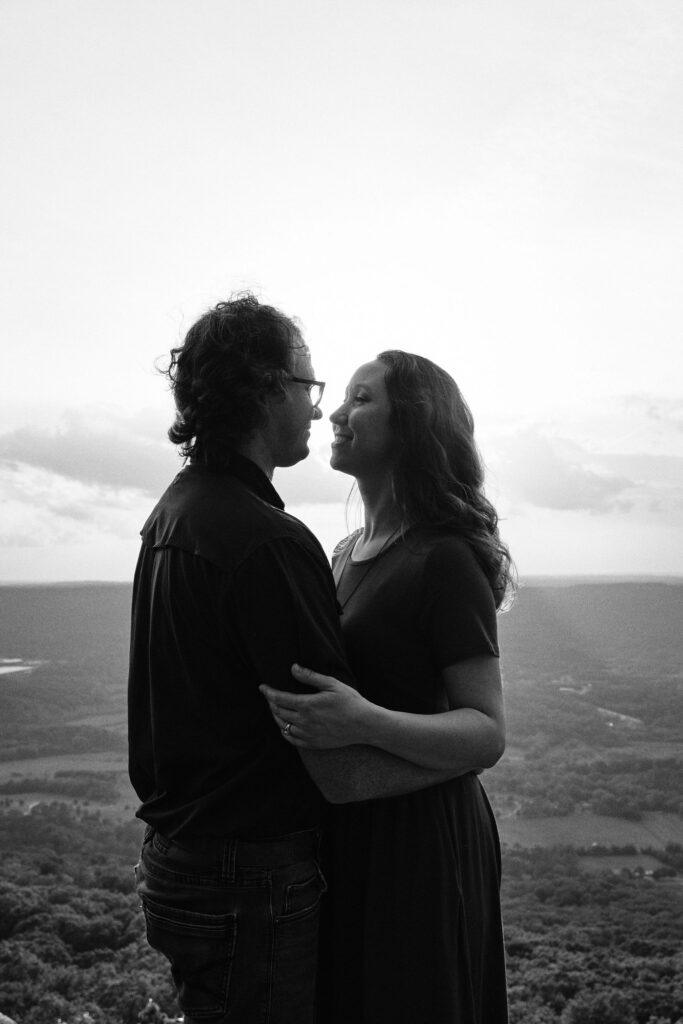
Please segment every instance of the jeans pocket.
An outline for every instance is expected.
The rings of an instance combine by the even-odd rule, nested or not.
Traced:
[[[320,871],[308,862],[302,875],[301,864],[295,872],[290,871],[282,892],[281,913],[274,918],[274,938],[272,968],[272,1021],[295,1021],[299,1024],[312,1024],[315,1019],[316,987],[321,897],[327,887]]]
[[[319,869],[316,869],[315,874],[301,881],[294,881],[286,886],[282,914],[278,917],[279,921],[291,920],[312,913],[317,910],[321,897],[327,889],[326,883]]]
[[[207,914],[164,905],[143,895],[142,900],[146,923],[147,937],[150,946],[163,954],[169,960],[181,1010],[192,1018],[207,1019],[223,1015],[227,1012],[236,939],[237,923],[235,914]]]

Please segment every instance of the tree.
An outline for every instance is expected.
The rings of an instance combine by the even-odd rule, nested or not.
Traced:
[[[567,1004],[560,1018],[561,1024],[636,1024],[636,1019],[630,1001],[617,991],[604,989],[599,991],[584,991],[579,993]]]
[[[182,1017],[176,1017],[172,1018],[162,1011],[158,1005],[150,998],[145,1008],[138,1014],[138,1021],[142,1024],[175,1024],[183,1019]]]

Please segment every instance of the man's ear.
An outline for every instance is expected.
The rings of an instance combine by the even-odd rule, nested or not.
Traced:
[[[264,396],[265,402],[272,402],[278,404],[282,404],[286,396],[286,389],[284,383],[276,374],[269,373],[264,376],[264,383],[267,389]]]

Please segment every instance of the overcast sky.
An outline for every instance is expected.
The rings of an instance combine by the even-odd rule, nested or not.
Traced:
[[[180,463],[164,434],[173,417],[171,399],[154,365],[206,307],[244,287],[301,319],[318,375],[328,381],[324,410],[333,411],[354,368],[388,346],[426,354],[454,374],[473,410],[494,500],[520,573],[683,573],[683,390],[681,254],[683,231],[683,4],[678,0],[145,0],[3,0],[0,42],[1,226],[3,372],[0,411],[0,581],[132,578],[141,524]],[[291,509],[316,531],[328,551],[346,531],[344,502],[350,481],[327,468],[330,428],[326,418],[314,428],[310,460],[274,480]]]

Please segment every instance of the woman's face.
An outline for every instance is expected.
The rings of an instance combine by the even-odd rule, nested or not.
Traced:
[[[332,468],[358,477],[373,476],[389,468],[392,462],[393,436],[390,426],[391,406],[385,383],[386,366],[377,359],[360,367],[353,375],[348,385],[343,403],[330,416],[334,431],[330,461]]]

